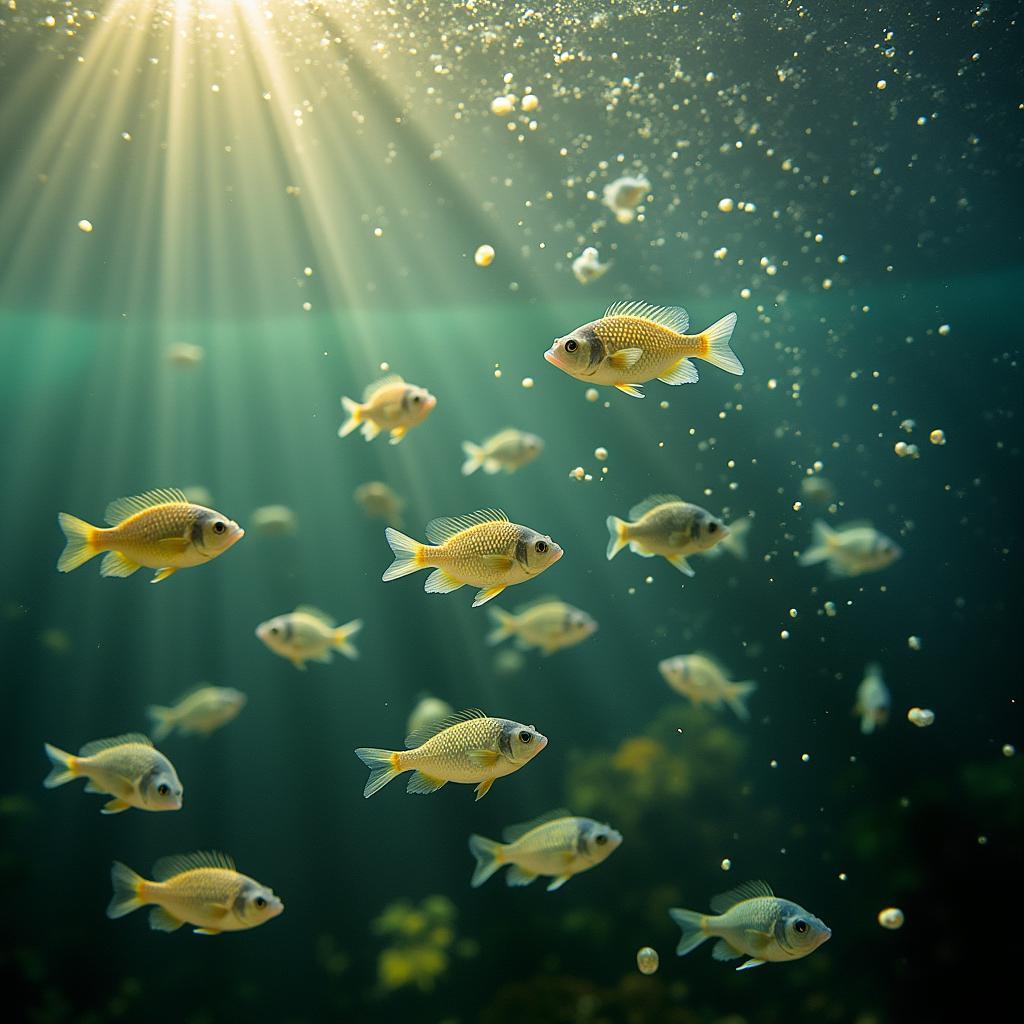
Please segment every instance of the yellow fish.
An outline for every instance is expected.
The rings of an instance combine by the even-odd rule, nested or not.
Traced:
[[[687,556],[708,550],[729,536],[730,531],[724,524],[705,509],[683,501],[675,495],[652,495],[629,510],[629,522],[610,515],[606,521],[610,536],[606,554],[609,561],[627,544],[634,553],[644,557],[663,556],[680,571],[691,577],[695,575],[687,560]]]
[[[492,475],[502,470],[510,474],[534,460],[544,448],[544,442],[539,436],[513,428],[508,428],[488,438],[479,445],[466,441],[461,445],[466,458],[461,471],[464,476],[471,475],[482,467],[485,474]]]
[[[473,834],[469,840],[469,847],[477,862],[471,881],[472,888],[479,887],[501,867],[511,865],[505,880],[510,887],[529,885],[539,876],[552,876],[546,891],[554,891],[575,875],[602,863],[622,842],[621,834],[609,826],[589,818],[572,816],[566,810],[554,810],[528,823],[507,827],[503,832],[504,844]]]
[[[107,909],[108,918],[118,918],[151,904],[150,928],[171,933],[186,923],[194,925],[195,934],[211,935],[254,928],[279,915],[285,907],[271,889],[237,871],[231,858],[217,852],[197,852],[166,857],[157,861],[153,869],[154,880],[147,880],[120,862],[114,862],[112,872],[113,897]]]
[[[176,729],[183,735],[196,734],[207,736],[235,718],[248,701],[246,695],[238,690],[230,687],[207,686],[198,687],[183,697],[172,707],[152,705],[146,711],[153,723],[153,738],[159,741]]]
[[[414,772],[406,788],[409,793],[432,793],[450,782],[476,784],[476,801],[485,796],[495,779],[515,772],[540,752],[547,745],[547,739],[532,726],[504,719],[488,717],[479,709],[470,709],[431,725],[407,737],[404,752],[377,748],[357,748],[355,753],[371,771],[364,789],[364,797],[369,798],[402,772]]]
[[[401,376],[390,375],[367,386],[364,391],[362,404],[343,396],[340,400],[349,418],[339,429],[338,436],[345,437],[361,425],[361,432],[367,441],[371,441],[383,430],[390,430],[389,444],[399,444],[409,429],[421,423],[436,405],[436,398],[425,389],[405,382]]]
[[[688,698],[696,705],[705,703],[716,709],[724,703],[742,720],[748,720],[747,698],[758,688],[754,681],[733,682],[728,679],[725,669],[709,656],[700,654],[677,656],[662,660],[658,665],[659,671],[667,684],[677,692]]]
[[[488,610],[496,627],[487,637],[487,643],[493,645],[509,637],[514,636],[520,648],[538,647],[546,657],[559,650],[581,643],[597,630],[597,623],[585,612],[558,599],[544,598],[532,603],[522,606],[512,613],[493,606]]]
[[[86,792],[108,794],[113,797],[100,812],[104,814],[115,814],[132,807],[149,811],[174,811],[182,808],[183,787],[171,762],[155,748],[149,738],[140,734],[127,734],[90,742],[81,747],[78,755],[73,755],[48,743],[43,746],[53,766],[43,783],[46,788],[55,788],[79,778],[87,779]]]
[[[429,544],[422,544],[390,527],[386,529],[386,537],[396,557],[381,579],[388,581],[427,568],[435,569],[427,578],[424,588],[427,593],[449,593],[467,584],[479,587],[472,607],[477,607],[497,596],[508,586],[520,583],[537,576],[556,562],[563,554],[562,548],[547,536],[509,521],[501,510],[482,510],[466,516],[437,518],[428,523],[426,529]]]
[[[902,556],[902,550],[895,542],[864,522],[850,523],[834,529],[820,519],[813,522],[813,545],[802,553],[798,562],[804,567],[827,561],[831,575],[851,577],[882,570]]]
[[[163,489],[117,500],[108,505],[104,517],[110,528],[95,527],[62,511],[57,519],[68,540],[56,566],[60,572],[70,572],[100,553],[106,552],[101,565],[101,575],[107,577],[127,577],[142,567],[159,569],[150,583],[160,582],[180,569],[200,565],[220,555],[244,536],[244,531],[234,522],[215,510],[189,502],[184,493],[176,489]]]
[[[602,319],[581,326],[570,334],[556,340],[545,354],[545,359],[574,378],[588,383],[610,385],[632,397],[643,398],[642,384],[656,378],[672,386],[698,381],[699,374],[691,358],[700,358],[732,374],[741,375],[744,369],[729,344],[737,318],[735,313],[730,313],[699,334],[688,336],[689,316],[681,307],[658,307],[641,302],[618,302],[609,307]]]
[[[284,614],[262,623],[256,629],[256,635],[266,646],[279,655],[292,661],[296,668],[305,671],[306,661],[311,660],[323,663],[332,663],[334,650],[339,651],[350,659],[358,659],[358,651],[349,640],[362,629],[363,623],[358,619],[339,626],[325,613],[311,606],[302,605],[290,613]]]

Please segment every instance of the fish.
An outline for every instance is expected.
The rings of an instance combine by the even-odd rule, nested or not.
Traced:
[[[244,536],[244,530],[235,522],[215,510],[189,502],[184,493],[176,489],[162,489],[116,500],[107,506],[104,517],[110,528],[97,527],[67,513],[59,513],[58,520],[67,542],[56,566],[60,572],[70,572],[105,551],[99,573],[105,577],[128,577],[142,566],[159,570],[149,582],[158,583],[181,569],[203,564],[224,553]]]
[[[502,843],[474,834],[469,837],[469,848],[477,862],[470,883],[473,888],[479,887],[501,868],[509,865],[505,880],[510,887],[530,885],[539,875],[553,878],[546,888],[548,892],[557,890],[575,875],[592,868],[606,860],[622,843],[622,835],[610,826],[585,817],[576,817],[564,809],[557,809],[528,822],[504,829]]]
[[[891,701],[889,691],[884,682],[881,667],[873,662],[866,667],[864,679],[858,687],[853,713],[860,716],[860,730],[862,734],[872,734],[877,727],[885,724],[888,719]]]
[[[111,873],[113,896],[106,912],[108,918],[119,918],[145,906],[151,906],[149,921],[152,930],[171,932],[190,923],[195,934],[210,935],[252,929],[283,913],[284,904],[269,887],[237,871],[233,860],[220,852],[199,852],[161,858],[153,866],[153,880],[148,880],[120,862],[114,862]]]
[[[487,637],[488,644],[494,645],[510,637],[516,637],[517,645],[524,649],[535,647],[541,650],[544,656],[549,656],[559,650],[581,643],[597,630],[597,623],[585,612],[556,598],[543,598],[534,602],[521,606],[511,613],[497,607],[490,608],[489,613],[496,627]]]
[[[613,260],[605,263],[600,262],[598,250],[594,247],[586,247],[572,262],[572,271],[577,281],[582,285],[586,285],[600,278],[611,268]]]
[[[836,494],[835,485],[828,479],[819,475],[812,475],[801,480],[801,493],[804,498],[819,504],[826,505],[832,501]]]
[[[313,606],[300,605],[293,612],[277,616],[258,625],[255,631],[256,636],[273,652],[291,661],[297,669],[305,670],[307,660],[330,664],[333,660],[334,651],[339,651],[351,660],[358,658],[358,652],[350,639],[363,628],[363,620],[356,619],[338,627],[331,617]]]
[[[633,398],[644,398],[643,385],[655,378],[671,386],[695,382],[700,378],[692,358],[702,359],[732,374],[743,375],[744,369],[729,344],[738,317],[730,313],[699,334],[688,336],[689,316],[681,307],[659,307],[640,302],[617,302],[608,308],[602,319],[585,324],[564,337],[556,338],[543,357],[550,363],[576,379],[593,384],[610,385]]]
[[[647,178],[641,176],[624,176],[607,183],[603,187],[602,203],[614,213],[618,222],[622,224],[630,223],[635,219],[636,209],[650,191],[651,185]]]
[[[406,727],[406,733],[410,735],[420,730],[429,728],[453,715],[455,710],[445,700],[429,695],[423,695],[418,701],[409,716]]]
[[[402,512],[404,502],[391,487],[381,481],[370,481],[360,485],[355,489],[354,498],[367,515],[384,520],[387,524],[397,528],[402,526]]]
[[[251,528],[258,534],[265,536],[285,536],[294,534],[297,529],[297,519],[293,509],[283,505],[270,505],[257,508],[251,515]]]
[[[606,521],[610,536],[606,554],[609,561],[627,544],[632,552],[643,557],[664,556],[675,568],[692,578],[695,574],[686,556],[706,551],[727,538],[730,531],[722,521],[703,508],[686,502],[674,495],[652,495],[629,510],[629,522],[610,515]]]
[[[367,386],[364,390],[362,404],[343,395],[341,402],[348,418],[338,431],[338,437],[345,437],[358,427],[366,440],[371,441],[383,430],[390,431],[389,444],[396,445],[402,441],[409,429],[420,424],[435,407],[437,399],[424,388],[406,382],[399,375],[389,375]]]
[[[429,544],[423,544],[391,527],[386,528],[386,537],[396,558],[381,578],[386,582],[428,568],[434,569],[425,582],[425,592],[447,594],[467,585],[479,587],[472,606],[476,608],[499,595],[506,587],[524,582],[542,573],[562,557],[563,549],[548,536],[514,523],[501,510],[487,509],[463,516],[435,518],[425,527]]]
[[[725,702],[740,720],[749,720],[749,714],[746,704],[748,697],[758,688],[754,681],[733,682],[728,679],[726,670],[708,655],[699,654],[677,656],[662,660],[658,666],[660,673],[670,687],[697,705],[705,703],[717,709]]]
[[[775,897],[770,887],[764,881],[752,881],[740,885],[712,899],[710,904],[715,916],[678,908],[669,909],[669,916],[683,931],[676,951],[681,956],[690,952],[706,940],[716,936],[719,940],[711,953],[715,960],[725,961],[745,956],[749,958],[736,970],[750,969],[767,962],[782,962],[806,957],[831,937],[831,930],[819,919],[791,901]]]
[[[153,739],[158,742],[177,729],[182,735],[198,734],[206,737],[231,721],[238,715],[247,702],[246,694],[234,688],[200,685],[181,698],[172,706],[150,705],[146,712],[153,724]]]
[[[85,743],[75,756],[48,743],[44,744],[44,750],[53,767],[42,783],[48,790],[64,785],[78,778],[86,779],[85,792],[106,794],[112,797],[101,809],[102,814],[116,814],[133,807],[144,811],[180,811],[183,801],[183,787],[170,760],[156,749],[147,736],[135,732]]]
[[[413,773],[407,785],[407,792],[425,794],[434,792],[450,782],[476,785],[476,801],[485,796],[496,779],[515,772],[537,755],[549,741],[532,726],[505,719],[489,717],[480,709],[468,709],[407,736],[404,751],[360,747],[354,752],[371,771],[364,789],[364,798],[369,798],[400,774],[409,771]]]
[[[480,446],[466,440],[461,445],[466,458],[461,471],[464,476],[471,475],[481,468],[489,476],[503,470],[509,474],[513,473],[535,459],[543,449],[545,443],[538,436],[512,428],[508,428],[488,438]]]
[[[832,576],[855,577],[863,574],[882,570],[902,556],[902,550],[898,545],[868,523],[853,523],[834,529],[820,519],[813,522],[813,536],[812,545],[800,555],[800,565],[809,566],[827,561]]]
[[[166,347],[164,356],[167,363],[180,368],[193,368],[201,363],[205,354],[202,346],[180,341],[172,343]]]

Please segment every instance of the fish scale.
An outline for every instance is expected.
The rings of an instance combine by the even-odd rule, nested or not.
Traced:
[[[470,750],[498,750],[499,740],[507,720],[492,718],[476,718],[447,728],[414,749],[399,753],[397,767],[403,769],[414,768],[453,782],[480,782],[482,769],[471,762],[468,756]]]
[[[693,336],[679,334],[663,326],[641,318],[626,316],[614,316],[601,319],[592,326],[609,354],[625,349],[640,348],[643,354],[623,377],[640,380],[657,377],[671,369],[682,358],[707,354],[707,342],[701,335]]]
[[[424,557],[441,568],[454,571],[462,575],[472,574],[471,582],[480,585],[484,583],[497,583],[504,579],[506,572],[499,572],[487,565],[486,556],[500,554],[513,558],[521,532],[516,525],[506,521],[496,521],[474,526],[457,534],[438,546],[424,547]]]

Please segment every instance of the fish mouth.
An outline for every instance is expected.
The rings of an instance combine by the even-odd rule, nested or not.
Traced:
[[[548,742],[548,738],[542,734],[536,733],[537,746],[536,748],[537,752],[545,748]]]
[[[552,349],[550,349],[544,352],[544,358],[551,364],[561,369],[564,369],[564,365],[562,364],[554,353]]]
[[[437,400],[435,396],[429,394],[425,396],[425,405],[428,411],[432,410],[437,404]]]
[[[552,564],[558,561],[564,555],[564,550],[560,546],[556,545],[552,545],[553,549],[552,556]]]

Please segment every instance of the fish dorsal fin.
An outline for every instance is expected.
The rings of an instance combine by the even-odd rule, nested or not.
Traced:
[[[542,814],[530,821],[511,825],[505,828],[502,833],[503,841],[508,844],[513,843],[530,831],[546,823],[563,818],[572,817],[571,811],[564,808],[556,808]]]
[[[104,750],[128,744],[139,744],[152,747],[153,743],[150,738],[140,733],[128,733],[119,736],[95,740],[84,744],[79,751],[79,756],[90,756]]]
[[[679,334],[685,334],[689,326],[689,315],[683,307],[662,307],[653,305],[640,301],[627,302],[621,301],[613,304],[606,310],[604,317],[624,316],[644,319],[669,329]]]
[[[295,613],[302,613],[310,616],[318,620],[330,628],[334,628],[337,624],[331,616],[314,606],[302,604],[295,608]]]
[[[484,509],[466,515],[447,517],[439,517],[432,520],[426,525],[426,533],[429,544],[440,545],[455,535],[474,526],[494,522],[509,522],[507,515],[499,509]]]
[[[367,402],[372,398],[373,394],[386,385],[406,383],[400,375],[394,374],[389,374],[369,384],[364,388],[363,395],[363,401]]]
[[[173,488],[150,490],[139,495],[120,498],[113,501],[105,508],[104,519],[109,525],[116,526],[133,515],[158,505],[173,503],[182,503],[189,504],[188,497],[179,489]]]
[[[774,897],[771,887],[765,882],[756,880],[742,883],[724,893],[714,896],[710,902],[711,909],[718,914],[723,914],[737,904],[746,900],[761,897]]]
[[[154,880],[162,882],[187,871],[205,868],[225,869],[235,871],[235,863],[230,856],[216,851],[197,851],[192,853],[166,856],[157,860],[153,867]]]
[[[407,736],[404,742],[406,749],[412,749],[419,746],[446,729],[465,721],[488,717],[484,711],[470,708],[459,712],[438,721],[429,724],[414,731]]]
[[[642,517],[646,513],[659,506],[668,503],[678,503],[683,502],[681,498],[675,495],[667,494],[656,494],[648,497],[635,505],[630,509],[628,514],[631,520],[636,520]]]

